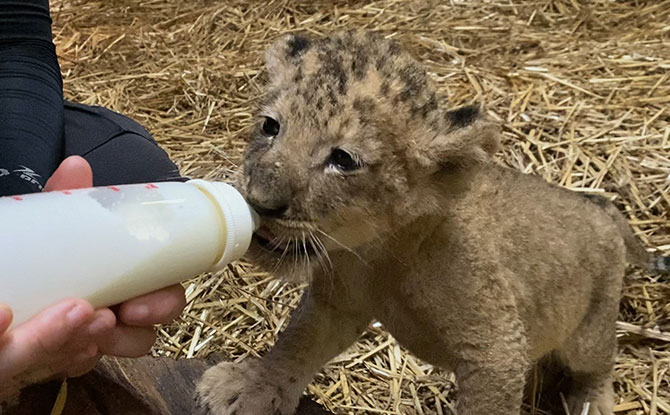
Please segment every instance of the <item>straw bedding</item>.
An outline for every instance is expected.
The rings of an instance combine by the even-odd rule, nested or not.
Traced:
[[[178,164],[183,174],[193,177],[226,180],[240,160],[258,99],[263,93],[262,50],[277,36],[291,30],[320,35],[342,28],[369,28],[403,41],[428,68],[450,106],[481,101],[503,126],[505,150],[498,155],[505,164],[581,192],[594,192],[611,198],[628,217],[636,232],[649,248],[670,255],[670,1],[484,0],[275,1],[151,0],[53,0],[54,34],[63,73],[66,98],[88,104],[101,105],[131,116],[147,127]],[[217,351],[234,360],[260,355],[270,347],[298,301],[302,287],[285,285],[239,261],[218,275],[204,275],[187,283],[188,307],[180,321],[162,328],[154,354],[182,358],[201,356]],[[307,391],[335,411],[352,414],[450,414],[457,394],[453,375],[434,368],[407,353],[380,325],[373,324],[357,343],[323,369]],[[644,274],[632,273],[626,280],[618,328],[620,343],[616,366],[617,413],[670,415],[670,286]]]

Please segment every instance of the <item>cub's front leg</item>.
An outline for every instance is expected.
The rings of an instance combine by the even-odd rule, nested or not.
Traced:
[[[505,359],[487,358],[482,354],[483,359],[475,361],[463,361],[456,367],[456,374],[459,390],[457,409],[459,415],[519,415],[521,411],[525,381],[528,366],[525,358],[514,350],[510,350],[511,354],[507,355]]]
[[[457,406],[459,415],[520,415],[526,378],[530,365],[528,354],[528,343],[523,325],[517,316],[503,309],[498,316],[491,313],[487,319],[482,319],[471,330],[465,329],[460,332],[467,335],[457,341],[454,350],[456,379],[459,389]]]
[[[286,330],[280,335],[276,345],[267,355],[260,359],[247,360],[238,364],[234,363],[222,363],[209,369],[203,376],[196,390],[199,413],[213,415],[289,415],[294,413],[302,393],[316,372],[326,363],[355,341],[368,324],[370,317],[335,293],[331,295],[318,294],[312,291],[307,291]]]

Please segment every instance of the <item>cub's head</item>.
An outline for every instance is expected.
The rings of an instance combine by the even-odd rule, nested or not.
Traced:
[[[450,112],[439,108],[436,91],[427,73],[398,43],[368,32],[349,32],[318,39],[288,35],[274,43],[265,54],[270,84],[244,161],[244,185],[247,199],[264,219],[264,224],[255,237],[250,253],[254,259],[285,276],[303,266],[308,273],[313,266],[330,267],[327,253],[337,250],[360,251],[418,217],[435,212],[439,207],[445,174],[486,161],[497,148],[497,128],[482,118],[474,106]]]

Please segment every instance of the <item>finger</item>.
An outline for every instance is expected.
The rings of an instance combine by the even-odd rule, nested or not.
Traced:
[[[96,310],[94,315],[86,327],[86,334],[91,337],[101,339],[107,338],[112,334],[117,322],[114,312],[107,308]]]
[[[74,378],[82,376],[88,373],[95,368],[95,367],[100,360],[100,355],[97,356],[77,365],[73,366],[66,372],[65,377]]]
[[[99,309],[94,312],[87,322],[72,332],[69,339],[59,350],[62,356],[64,361],[72,362],[74,357],[82,353],[93,344],[98,344],[104,341],[111,336],[116,324],[116,318],[113,312],[108,309]]]
[[[186,304],[184,288],[180,285],[174,285],[158,291],[132,299],[122,304],[119,309],[119,320],[127,325],[134,326],[151,326],[155,324],[165,324],[169,323],[179,316],[183,310]]]
[[[97,345],[90,345],[92,346],[83,351],[74,358],[64,374],[67,377],[78,377],[87,373],[93,369],[100,359],[102,355],[99,352]]]
[[[13,318],[13,314],[11,308],[5,304],[0,304],[0,337],[8,329],[11,323]]]
[[[50,178],[48,179],[44,189],[46,191],[73,189],[91,187],[93,183],[92,178],[92,171],[88,162],[83,158],[79,156],[70,156],[64,160]]]
[[[12,375],[40,362],[47,362],[53,359],[54,355],[58,355],[60,350],[70,339],[73,332],[87,322],[94,312],[92,306],[83,300],[65,300],[46,310],[30,320],[14,328],[6,334],[0,352],[0,373]]]
[[[106,355],[110,355],[120,357],[129,357],[134,358],[143,356],[148,353],[155,341],[156,335],[153,328],[143,327],[132,327],[121,325],[117,325],[112,335],[103,342],[99,344],[101,352]]]

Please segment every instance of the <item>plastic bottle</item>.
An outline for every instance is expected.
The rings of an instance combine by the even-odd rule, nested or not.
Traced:
[[[50,305],[66,298],[84,298],[96,307],[106,307],[176,283],[207,271],[216,271],[246,253],[259,218],[233,187],[223,183],[192,180],[185,183],[170,182],[102,187],[32,194],[0,198],[0,301],[9,305],[15,311],[12,326],[20,324]]]

